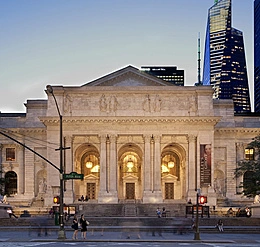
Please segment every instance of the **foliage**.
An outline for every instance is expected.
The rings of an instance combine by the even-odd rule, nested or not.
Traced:
[[[254,196],[260,193],[260,141],[260,135],[259,135],[254,138],[252,142],[248,144],[247,148],[252,148],[254,149],[255,159],[253,160],[243,160],[239,161],[236,168],[234,173],[236,178],[243,176],[244,178],[239,187],[244,189],[243,190],[244,195],[248,196],[249,197]]]

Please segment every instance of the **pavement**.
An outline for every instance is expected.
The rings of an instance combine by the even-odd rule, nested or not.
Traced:
[[[194,232],[190,231],[185,233],[162,232],[157,230],[150,229],[139,231],[132,230],[128,228],[115,231],[106,229],[104,232],[102,229],[93,229],[89,228],[87,234],[87,239],[85,240],[81,239],[81,231],[78,232],[78,240],[73,240],[72,238],[73,230],[68,226],[66,226],[65,231],[66,239],[58,239],[58,233],[59,227],[55,228],[51,227],[41,227],[37,228],[23,227],[16,227],[0,227],[0,242],[51,242],[60,241],[73,242],[77,241],[100,242],[176,242],[187,243],[194,242],[217,243],[255,243],[260,245],[260,234],[239,234],[225,233],[225,231],[222,233],[216,231],[215,233],[202,233],[196,234],[198,240],[194,240],[195,236]]]

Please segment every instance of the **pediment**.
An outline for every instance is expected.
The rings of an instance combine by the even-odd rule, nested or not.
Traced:
[[[176,86],[172,84],[162,80],[154,76],[152,76],[132,66],[128,66],[124,68],[116,71],[105,76],[90,82],[86,84],[82,85],[82,87],[99,86],[115,86],[119,87],[130,86]]]
[[[122,178],[125,182],[125,180],[130,181],[134,181],[138,180],[138,177],[134,175],[130,174],[128,174],[122,177],[124,178]]]

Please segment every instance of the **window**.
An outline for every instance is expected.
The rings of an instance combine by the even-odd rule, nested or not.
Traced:
[[[252,148],[246,148],[245,151],[245,159],[248,160],[254,160],[254,149]]]
[[[15,161],[15,148],[6,148],[6,161]]]

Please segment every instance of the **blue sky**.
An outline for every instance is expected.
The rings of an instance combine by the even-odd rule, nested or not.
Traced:
[[[25,112],[24,102],[28,99],[46,99],[44,91],[47,84],[56,85],[70,85],[75,86],[83,84],[103,76],[128,65],[132,65],[139,68],[143,65],[173,65],[185,70],[185,85],[189,86],[194,84],[197,80],[197,44],[198,32],[201,37],[202,61],[203,66],[204,39],[207,20],[208,9],[214,4],[214,0],[60,0],[0,0],[0,112]],[[253,96],[253,0],[233,0],[233,10],[232,26],[244,32],[244,38],[251,95],[251,102]]]

